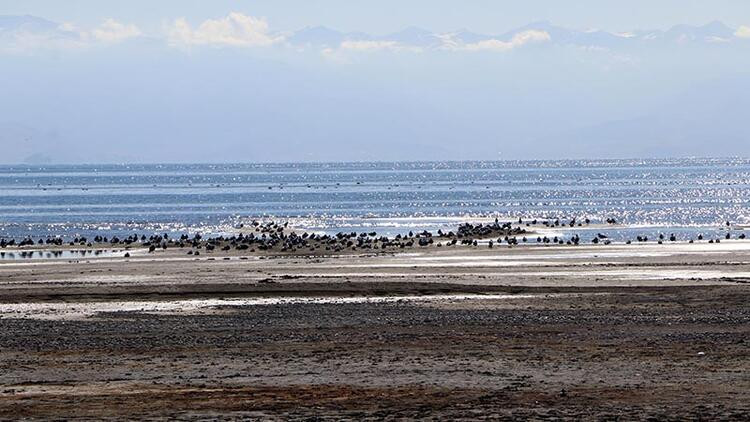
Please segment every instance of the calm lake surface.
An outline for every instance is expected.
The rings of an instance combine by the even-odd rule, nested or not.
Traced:
[[[597,223],[613,217],[624,226],[606,229],[617,240],[643,233],[676,232],[682,239],[700,234],[719,234],[730,220],[733,230],[740,230],[750,223],[750,159],[675,159],[671,160],[626,160],[354,163],[97,165],[0,166],[0,237],[11,238],[104,234],[161,233],[224,233],[252,218],[291,219],[300,228],[331,232],[366,229],[395,234],[413,229],[454,228],[458,222],[483,217],[506,219],[588,218]]]

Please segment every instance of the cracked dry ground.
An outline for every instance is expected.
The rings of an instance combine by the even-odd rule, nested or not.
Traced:
[[[0,319],[1,390],[0,417],[79,418],[308,418],[491,418],[660,419],[750,419],[750,287],[738,286],[574,289],[568,294],[545,297],[544,288],[532,291],[539,297],[521,299],[418,303],[298,304],[222,308],[208,315],[154,315],[135,312],[103,314],[90,319],[71,321]]]

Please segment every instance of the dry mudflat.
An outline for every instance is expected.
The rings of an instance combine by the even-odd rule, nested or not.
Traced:
[[[750,419],[750,249],[743,243],[730,243],[683,245],[419,249],[403,254],[318,256],[261,256],[219,252],[194,259],[178,249],[149,254],[134,251],[130,258],[112,257],[54,260],[0,260],[0,418],[269,419],[415,418],[452,419]]]

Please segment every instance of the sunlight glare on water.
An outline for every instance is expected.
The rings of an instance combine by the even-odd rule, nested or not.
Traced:
[[[0,237],[21,238],[26,236],[152,233],[224,233],[253,218],[291,219],[298,228],[327,232],[367,230],[387,234],[426,229],[453,228],[462,221],[497,217],[507,220],[538,218],[590,218],[593,222],[613,218],[623,225],[609,229],[615,239],[641,233],[675,232],[685,237],[720,230],[727,220],[737,229],[750,224],[750,161],[743,159],[675,159],[671,160],[628,160],[366,163],[216,164],[0,166]]]

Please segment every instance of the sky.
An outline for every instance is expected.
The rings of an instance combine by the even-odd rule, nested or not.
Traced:
[[[750,156],[750,130],[746,122],[750,99],[750,2],[744,0],[578,1],[340,1],[92,1],[0,1],[0,163],[334,161],[678,157],[687,156]]]
[[[550,20],[560,25],[579,29],[596,28],[618,31],[637,29],[664,29],[677,24],[703,24],[716,19],[734,27],[746,23],[750,16],[750,4],[745,0],[630,0],[624,1],[602,0],[579,0],[571,1],[549,0],[390,0],[368,1],[336,0],[276,0],[254,1],[220,0],[130,0],[125,2],[93,0],[0,0],[0,13],[8,15],[30,14],[61,22],[72,21],[88,25],[95,24],[105,18],[113,18],[134,23],[150,30],[158,29],[163,21],[183,17],[195,22],[236,12],[265,17],[277,27],[286,30],[294,30],[308,26],[324,25],[345,31],[362,31],[381,34],[396,31],[411,25],[429,28],[436,31],[449,31],[465,28],[479,32],[503,32],[534,21]]]

